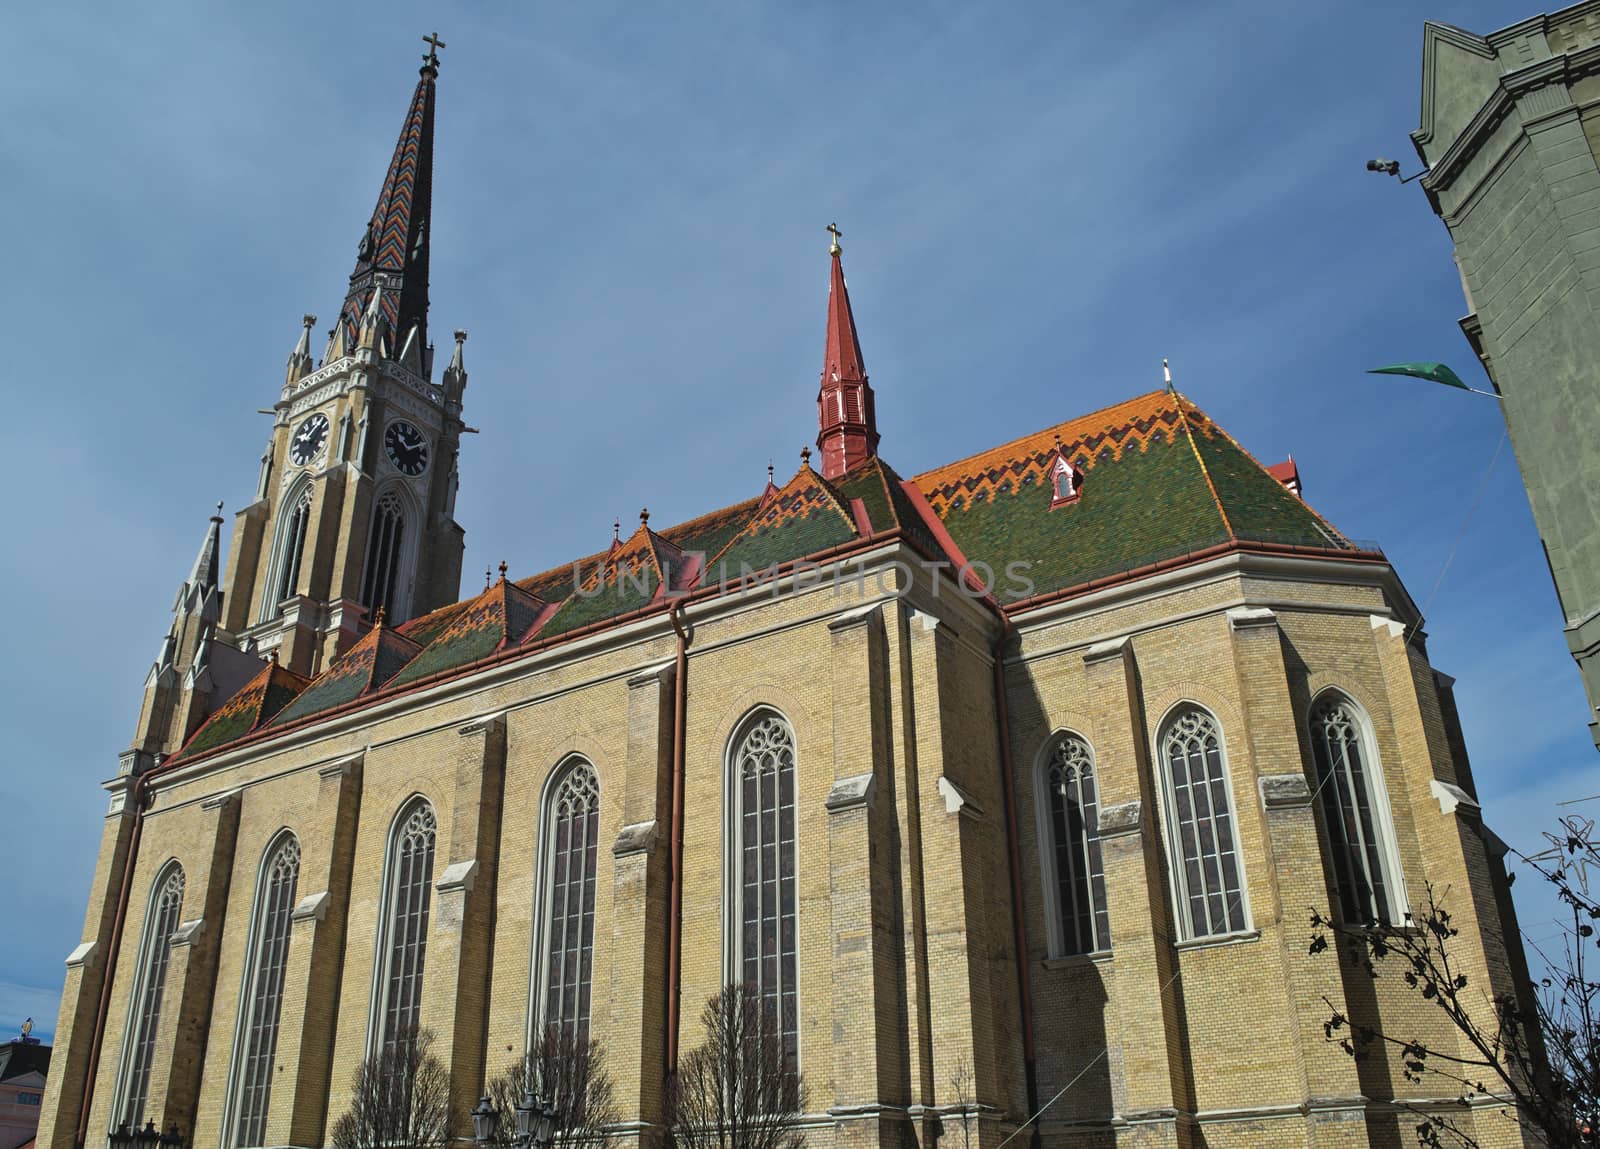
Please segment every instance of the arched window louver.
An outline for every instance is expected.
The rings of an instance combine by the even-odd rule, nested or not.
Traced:
[[[436,829],[435,813],[427,800],[416,798],[403,810],[392,831],[388,851],[385,900],[379,952],[378,998],[379,1015],[373,1043],[373,1052],[386,1052],[390,1047],[409,1041],[419,1024],[434,866]]]
[[[282,533],[274,596],[268,605],[267,616],[274,616],[283,602],[296,594],[311,514],[313,495],[311,487],[307,485],[298,496]]]
[[[392,489],[382,494],[377,503],[370,529],[363,584],[362,601],[375,614],[380,607],[387,612],[391,622],[399,621],[395,597],[399,584],[406,521],[402,499],[398,492]]]
[[[240,1147],[261,1146],[264,1141],[290,938],[291,916],[295,903],[301,847],[293,834],[284,834],[266,856],[257,889],[240,1029],[236,1050],[234,1087],[236,1099],[233,1144]]]
[[[1405,908],[1380,766],[1371,745],[1364,716],[1347,696],[1330,691],[1314,702],[1309,723],[1320,798],[1328,832],[1334,872],[1344,919],[1351,924],[1394,923]]]
[[[599,782],[592,764],[577,758],[564,771],[548,796],[544,824],[544,891],[541,1026],[558,1025],[570,1032],[580,1044],[587,1041],[589,1028],[599,825]]]
[[[185,875],[181,866],[174,861],[161,871],[154,885],[139,951],[131,1014],[123,1057],[124,1069],[120,1081],[122,1096],[119,1121],[137,1129],[143,1122],[160,1019],[172,936],[180,924],[185,887]]]
[[[1062,955],[1088,953],[1109,948],[1110,938],[1101,845],[1098,829],[1098,803],[1092,756],[1088,743],[1073,734],[1058,734],[1040,768],[1047,836],[1044,847],[1045,881],[1054,916],[1052,927],[1057,940],[1056,951]]]
[[[1160,745],[1179,907],[1180,927],[1189,939],[1245,930],[1247,919],[1234,819],[1219,728],[1215,717],[1199,707],[1188,707],[1174,715],[1163,729]]]
[[[731,916],[739,931],[735,943],[735,969],[744,983],[755,986],[777,1022],[786,1056],[798,1063],[796,835],[795,830],[795,740],[789,724],[775,712],[763,709],[746,721],[736,736],[732,758],[737,824],[732,864],[737,912]]]

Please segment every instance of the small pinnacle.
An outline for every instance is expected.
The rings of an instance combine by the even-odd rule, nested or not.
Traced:
[[[385,607],[380,605],[375,613],[374,626],[381,629],[384,625],[385,621]]]
[[[217,514],[213,517],[218,521],[221,521],[222,512],[224,507],[223,501],[219,500],[215,506]]]
[[[641,526],[647,526],[650,514],[648,508],[642,508],[639,516],[640,520]]]
[[[1060,433],[1055,433],[1054,440],[1055,449],[1059,455],[1062,447]]]
[[[503,559],[499,565],[498,569],[502,582],[506,579],[508,569],[508,565]]]
[[[488,590],[492,583],[492,571],[490,568],[486,568],[485,575],[485,590]]]
[[[614,537],[614,542],[620,541],[620,519],[614,521],[613,525]]]
[[[456,343],[460,344],[465,342],[469,336],[465,329],[456,329],[453,333]]]
[[[317,322],[317,316],[310,314],[305,314],[303,317],[303,325],[308,330],[312,328]]]
[[[802,447],[801,456],[802,465],[809,469],[810,465],[810,460],[812,452],[810,446]]]
[[[770,459],[767,466],[768,484],[771,485],[774,483],[774,465]]]
[[[1164,380],[1164,384],[1167,388],[1171,388],[1173,384],[1172,377],[1168,361],[1164,356],[1162,363]]]

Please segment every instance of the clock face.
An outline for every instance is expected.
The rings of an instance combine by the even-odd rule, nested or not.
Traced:
[[[384,444],[388,459],[397,470],[409,476],[417,476],[425,470],[428,464],[429,450],[427,439],[415,426],[402,420],[390,423],[385,433]]]
[[[304,466],[319,456],[327,440],[330,426],[328,418],[324,413],[318,412],[306,418],[295,432],[291,440],[289,451],[291,461],[298,466]]]

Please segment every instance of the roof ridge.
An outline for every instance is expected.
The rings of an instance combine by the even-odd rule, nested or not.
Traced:
[[[1167,396],[1167,391],[1163,388],[1147,392],[1107,405],[1083,415],[1052,423],[1046,426],[928,469],[910,477],[920,486],[925,478],[952,470],[962,465],[1010,448],[1019,447],[1037,436],[1074,424],[1083,423],[1114,410],[1154,398]]]
[[[1185,403],[1189,401],[1173,388],[1170,393],[1177,401],[1177,406],[1180,422],[1185,430],[1189,445],[1199,466],[1212,498],[1221,517],[1224,529],[1230,538],[1237,538],[1228,514],[1205,462],[1194,439],[1194,432],[1185,409]]]

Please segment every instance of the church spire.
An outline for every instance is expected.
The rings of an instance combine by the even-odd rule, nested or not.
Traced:
[[[867,378],[842,267],[839,229],[831,223],[827,229],[831,235],[831,273],[824,361],[818,398],[819,433],[817,443],[822,455],[822,477],[834,479],[875,454],[880,437],[876,431],[874,397]]]
[[[445,45],[436,36],[424,38],[430,45],[371,219],[362,235],[348,292],[340,314],[333,343],[348,351],[359,344],[364,319],[377,289],[382,288],[382,316],[392,352],[408,347],[420,350],[426,346],[435,90],[439,61],[436,49]]]

